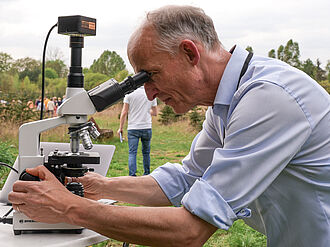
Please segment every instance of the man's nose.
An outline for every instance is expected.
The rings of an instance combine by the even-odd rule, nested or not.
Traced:
[[[157,90],[155,86],[150,82],[148,84],[148,82],[144,84],[145,93],[146,93],[148,100],[150,100],[150,101],[154,99],[155,98],[157,94]]]

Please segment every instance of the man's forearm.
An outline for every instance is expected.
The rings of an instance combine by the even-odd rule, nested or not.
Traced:
[[[154,107],[151,107],[150,112],[151,116],[157,116],[158,111],[156,106],[152,106]]]
[[[167,206],[171,205],[170,201],[169,201],[156,181],[149,175],[145,176],[137,177],[128,176],[108,178],[105,182],[104,191],[103,193],[107,199],[108,198],[134,204],[152,206]]]
[[[122,130],[124,126],[126,119],[127,114],[121,114],[120,119],[120,124],[119,128]]]
[[[124,104],[121,112],[120,119],[120,127],[119,127],[122,132],[122,130],[123,128],[128,114],[129,108],[129,104],[125,103]]]
[[[162,207],[136,207],[114,206],[105,205],[86,199],[80,199],[79,206],[70,212],[70,217],[73,223],[93,230],[101,234],[117,240],[151,246],[200,246],[212,235],[216,228],[208,223],[193,215],[184,208]]]

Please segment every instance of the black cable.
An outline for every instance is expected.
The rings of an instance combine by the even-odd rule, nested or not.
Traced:
[[[8,216],[13,210],[13,208],[12,208],[1,218],[4,218]]]
[[[52,31],[57,25],[57,23],[53,26],[52,26],[47,35],[46,38],[44,45],[43,51],[42,64],[42,91],[41,102],[41,107],[40,120],[44,119],[43,118],[44,101],[44,97],[45,81],[45,62],[46,50],[47,44],[50,34]]]
[[[4,224],[13,224],[13,218],[11,217],[9,218],[0,218],[0,222]]]
[[[13,208],[11,208],[4,216],[0,218],[0,222],[4,224],[13,224],[13,219],[12,217],[8,217],[7,219],[7,217],[13,210]]]
[[[4,216],[0,218],[0,222],[4,224],[11,224],[13,223],[13,219],[12,217],[8,218],[7,217],[13,210],[13,208],[11,208]],[[11,169],[17,173],[19,173],[16,169],[9,165],[3,162],[0,162],[0,165],[7,167]]]
[[[9,165],[5,163],[1,162],[0,161],[0,165],[5,166],[11,169],[17,173],[19,173],[16,169]]]

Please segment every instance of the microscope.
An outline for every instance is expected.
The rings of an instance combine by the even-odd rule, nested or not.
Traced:
[[[58,109],[57,113],[57,117],[31,122],[24,124],[19,128],[19,153],[16,161],[18,164],[19,179],[24,180],[33,180],[37,181],[40,179],[25,172],[25,169],[35,167],[39,165],[45,165],[57,178],[63,185],[66,176],[73,177],[78,177],[83,176],[86,172],[92,170],[84,164],[100,164],[100,155],[96,152],[79,151],[80,140],[85,150],[90,150],[93,145],[90,137],[96,138],[99,134],[93,123],[87,120],[88,116],[103,110],[121,99],[127,94],[141,86],[151,78],[148,72],[142,71],[133,76],[127,77],[123,82],[119,83],[115,80],[111,79],[92,89],[87,92],[84,88],[84,78],[81,65],[82,49],[84,46],[84,36],[96,36],[96,19],[80,16],[64,16],[58,18],[58,33],[70,36],[71,60],[70,71],[68,77],[66,93],[66,99]],[[69,125],[68,132],[70,136],[70,150],[55,150],[49,153],[47,162],[40,146],[40,134],[45,131],[59,126],[64,124]],[[77,233],[81,233],[82,227],[62,223],[58,224],[48,224],[34,221],[23,214],[19,212],[13,212],[13,227],[15,235],[21,234],[22,231],[49,230],[69,230]],[[80,196],[84,196],[83,186],[79,183],[69,183],[66,186],[71,192]]]

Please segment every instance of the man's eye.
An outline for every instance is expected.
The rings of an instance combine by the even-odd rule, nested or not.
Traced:
[[[158,76],[156,75],[160,72],[156,71],[149,71],[150,74],[151,72],[150,80],[147,82],[154,82],[155,76]]]
[[[151,83],[155,81],[153,80],[151,76],[150,79],[145,83]]]

